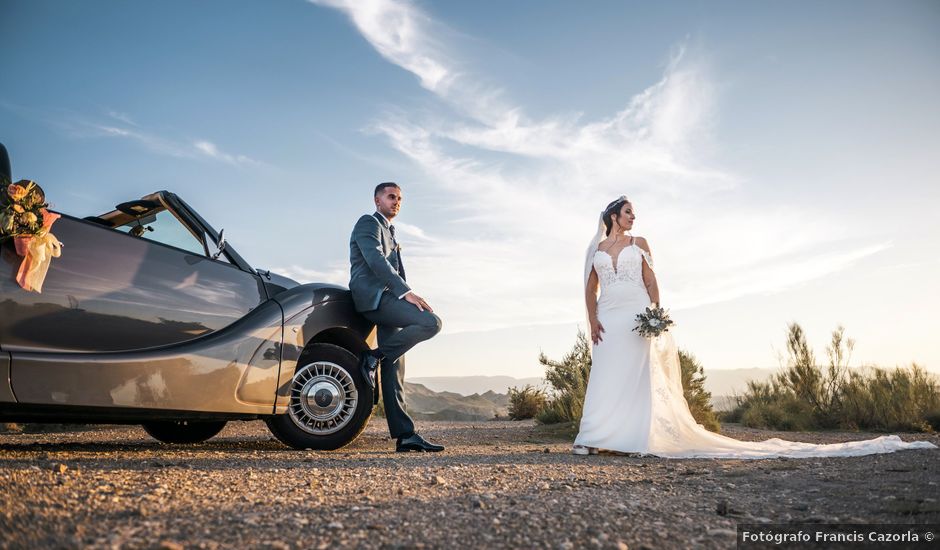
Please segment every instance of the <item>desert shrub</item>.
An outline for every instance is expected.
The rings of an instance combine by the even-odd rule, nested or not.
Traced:
[[[552,390],[552,394],[546,405],[536,416],[537,421],[546,424],[551,424],[563,422],[577,422],[581,419],[586,388],[591,366],[590,348],[585,333],[579,330],[576,338],[576,342],[572,350],[559,361],[552,360],[543,354],[539,355],[539,361],[545,368],[545,378]]]
[[[907,368],[885,369],[873,368],[868,376],[852,372],[843,388],[842,409],[837,413],[840,426],[858,429],[911,430],[927,431],[937,429],[930,416],[940,408],[940,387],[935,377],[915,363]]]
[[[828,362],[825,368],[818,365],[801,327],[794,322],[788,327],[787,342],[788,357],[786,369],[766,382],[749,382],[745,394],[736,398],[736,407],[722,418],[726,421],[738,421],[750,427],[786,430],[808,430],[832,428],[890,430],[930,430],[932,425],[927,417],[930,412],[940,408],[940,388],[935,378],[918,365],[890,370],[874,368],[869,373],[849,372],[848,361],[855,342],[845,338],[842,326],[834,330],[826,350]]]
[[[704,383],[706,378],[702,367],[691,353],[679,350],[682,383],[685,397],[692,415],[696,421],[711,431],[716,432],[720,431],[720,424],[716,414],[711,405],[711,393],[705,390]]]
[[[792,431],[803,431],[812,429],[816,426],[812,407],[804,401],[790,395],[785,395],[767,403],[761,407],[751,407],[744,410],[741,416],[741,422],[747,426]]]
[[[526,386],[520,389],[515,387],[509,389],[508,394],[509,400],[508,415],[511,420],[520,420],[533,418],[547,405],[547,397],[544,391],[527,384]]]
[[[930,427],[933,431],[940,431],[940,407],[929,412],[925,416],[925,421]]]

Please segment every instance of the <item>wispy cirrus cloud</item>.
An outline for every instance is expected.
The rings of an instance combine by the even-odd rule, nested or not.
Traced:
[[[199,140],[192,143],[193,148],[198,152],[209,158],[235,165],[242,165],[259,164],[258,162],[244,155],[235,155],[221,151],[218,146],[211,142],[203,140]]]
[[[179,158],[208,159],[238,166],[262,165],[263,163],[246,155],[230,153],[222,150],[213,142],[203,139],[189,139],[168,137],[147,129],[133,120],[130,115],[112,110],[107,111],[106,116],[97,117],[70,112],[47,113],[2,102],[0,106],[25,117],[41,120],[67,136],[78,139],[118,138],[134,142],[152,153]]]
[[[245,155],[229,153],[221,150],[215,143],[204,139],[188,140],[167,138],[143,129],[126,114],[113,111],[109,111],[108,116],[122,124],[118,126],[113,120],[111,124],[94,122],[81,119],[72,122],[74,134],[85,137],[103,136],[130,139],[140,144],[152,152],[182,158],[204,158],[222,162],[236,166],[259,165],[259,162]]]
[[[449,47],[447,29],[411,3],[398,0],[310,0],[347,14],[357,30],[386,60],[413,74],[437,108],[379,113],[369,130],[385,136],[391,146],[425,172],[436,191],[448,196],[445,223],[421,233],[434,240],[411,238],[408,247],[409,277],[443,309],[451,311],[447,330],[472,330],[581,319],[581,278],[584,247],[595,229],[599,210],[614,197],[626,193],[638,211],[637,231],[651,240],[667,302],[676,307],[690,307],[756,293],[776,292],[843,269],[890,246],[852,240],[851,231],[832,216],[801,204],[799,209],[764,204],[750,192],[750,183],[708,156],[716,147],[711,126],[717,114],[715,90],[707,61],[680,44],[665,61],[661,78],[636,94],[625,94],[623,107],[609,116],[588,120],[577,110],[534,119],[523,106],[510,101],[504,88],[462,70],[459,56]]]

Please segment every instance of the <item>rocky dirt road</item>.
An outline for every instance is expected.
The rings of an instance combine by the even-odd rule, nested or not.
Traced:
[[[570,433],[519,422],[419,423],[422,433],[449,445],[441,454],[395,454],[381,419],[375,419],[353,446],[335,453],[291,451],[271,439],[262,423],[231,423],[219,436],[204,444],[174,447],[155,443],[138,427],[119,427],[79,432],[0,435],[0,548],[84,547],[147,548],[325,548],[340,546],[388,548],[493,547],[544,548],[733,548],[736,522],[837,522],[919,523],[940,522],[940,450],[919,450],[854,458],[757,460],[671,460],[609,456],[580,457],[569,455]],[[750,441],[779,436],[793,440],[833,442],[874,437],[857,433],[796,434],[749,430],[731,425],[724,428],[725,434]],[[940,444],[938,435],[904,434],[904,440],[925,439]]]

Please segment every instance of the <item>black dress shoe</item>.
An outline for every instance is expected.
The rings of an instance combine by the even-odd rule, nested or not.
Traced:
[[[375,390],[376,386],[375,374],[380,366],[381,360],[372,353],[368,351],[361,354],[359,362],[359,368],[362,376],[371,389]]]
[[[408,436],[399,437],[396,444],[396,452],[406,452],[410,451],[427,452],[439,452],[445,449],[444,445],[439,445],[428,442],[420,434],[414,433]]]

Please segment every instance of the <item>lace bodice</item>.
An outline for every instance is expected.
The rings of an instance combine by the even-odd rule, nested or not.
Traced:
[[[652,270],[653,263],[650,254],[635,244],[631,244],[623,248],[615,259],[605,251],[597,250],[594,257],[594,268],[598,275],[602,289],[609,286],[622,283],[635,284],[642,284],[642,263],[644,259]]]

